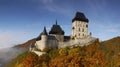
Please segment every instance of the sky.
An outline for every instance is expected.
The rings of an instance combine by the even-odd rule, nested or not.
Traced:
[[[43,31],[43,27],[46,26],[47,28],[48,33],[53,24],[55,24],[55,23],[57,19],[58,24],[61,25],[62,29],[65,31],[65,35],[71,35],[72,21],[73,17],[74,18],[76,11],[83,12],[85,15],[89,20],[89,32],[92,32],[92,36],[95,37],[99,38],[101,40],[106,40],[120,35],[120,6],[120,0],[0,0],[0,48],[4,48],[13,46],[19,44],[23,43],[31,39],[36,37]]]

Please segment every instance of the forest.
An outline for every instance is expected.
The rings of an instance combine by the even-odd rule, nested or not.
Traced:
[[[63,48],[55,50],[49,48],[45,48],[44,51],[48,53],[41,56],[38,56],[35,54],[31,52],[27,51],[26,51],[23,53],[17,56],[17,57],[7,64],[6,65],[5,67],[120,67],[120,37],[116,37],[114,38],[113,38],[109,40],[101,42],[100,43],[98,38],[95,42],[92,43],[92,44],[85,46],[76,46]]]

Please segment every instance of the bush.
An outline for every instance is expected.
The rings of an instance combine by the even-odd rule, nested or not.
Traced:
[[[66,49],[60,49],[59,52],[60,55],[68,55],[68,53]]]

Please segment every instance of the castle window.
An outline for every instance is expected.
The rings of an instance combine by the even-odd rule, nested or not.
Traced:
[[[75,36],[76,38],[76,35]]]
[[[80,37],[80,34],[79,35]]]
[[[82,32],[84,32],[84,29],[82,29]]]
[[[84,34],[83,35],[84,37]]]
[[[75,29],[73,26],[72,29]]]
[[[88,27],[88,25],[85,26]]]
[[[80,32],[80,27],[79,30]]]

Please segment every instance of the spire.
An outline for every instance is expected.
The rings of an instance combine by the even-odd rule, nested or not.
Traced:
[[[42,35],[47,35],[46,27],[44,25],[44,31],[43,29]]]
[[[56,26],[57,24],[57,19],[56,21]]]

